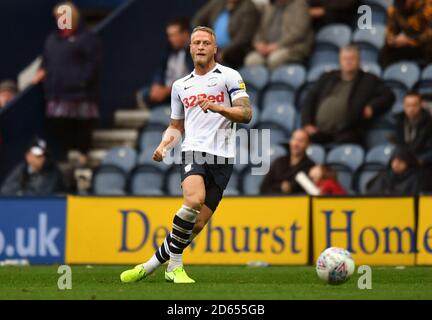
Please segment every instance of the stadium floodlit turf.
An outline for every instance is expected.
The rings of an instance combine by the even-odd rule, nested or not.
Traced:
[[[120,283],[119,276],[126,266],[72,266],[72,290],[59,290],[57,286],[58,279],[61,275],[57,273],[58,266],[32,266],[28,267],[0,267],[0,299],[190,299],[313,299],[432,299],[432,267],[410,267],[404,268],[372,267],[372,290],[358,290],[357,283],[360,276],[356,272],[349,281],[339,286],[332,286],[321,283],[317,277],[313,267],[254,267],[190,266],[186,270],[198,283],[189,285],[176,285],[165,282],[162,267],[144,281],[127,285]]]

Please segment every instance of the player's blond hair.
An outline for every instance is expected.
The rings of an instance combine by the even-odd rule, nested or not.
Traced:
[[[191,34],[191,38],[194,33],[199,31],[203,31],[208,33],[211,34],[216,44],[216,36],[215,32],[211,28],[204,26],[198,26],[194,28]]]

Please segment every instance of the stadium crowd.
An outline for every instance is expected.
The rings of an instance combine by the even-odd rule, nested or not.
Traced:
[[[271,166],[267,176],[250,176],[250,166],[236,167],[227,190],[227,194],[292,194],[305,192],[295,179],[297,172],[306,172],[323,194],[342,195],[346,194],[409,195],[432,191],[432,116],[426,107],[432,93],[432,0],[344,0],[271,0],[267,1],[237,0],[209,0],[193,17],[172,19],[166,26],[168,46],[150,83],[144,84],[137,95],[153,113],[170,101],[171,86],[175,80],[190,73],[193,67],[188,48],[191,27],[203,25],[213,28],[217,37],[219,63],[235,68],[242,74],[254,108],[254,123],[243,128],[272,129]],[[103,55],[98,35],[86,28],[78,9],[73,6],[74,29],[56,31],[48,36],[45,43],[42,63],[33,80],[33,84],[44,83],[48,134],[64,149],[60,155],[51,155],[45,142],[37,140],[29,147],[24,160],[5,180],[1,189],[2,195],[47,194],[74,190],[58,170],[55,161],[64,161],[68,150],[77,149],[80,153],[79,168],[88,166],[88,152],[91,147],[91,136],[99,115],[99,90],[101,60]],[[152,165],[148,158],[150,144],[136,149],[116,148],[108,152],[103,162],[94,172],[92,192],[96,194],[125,194],[146,195],[179,194],[178,169]],[[13,81],[2,81],[0,85],[0,108],[4,108],[19,90]],[[363,4],[372,6],[372,29],[359,29],[357,7]],[[160,122],[144,124],[139,139],[144,141],[152,135],[161,138]]]

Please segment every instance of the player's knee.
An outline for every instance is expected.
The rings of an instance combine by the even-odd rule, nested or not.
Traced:
[[[202,206],[204,203],[204,197],[201,196],[196,194],[194,194],[185,197],[185,203],[187,206],[196,210],[200,210]]]

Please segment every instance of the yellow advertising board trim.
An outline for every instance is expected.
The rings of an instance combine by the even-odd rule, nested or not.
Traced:
[[[421,196],[419,200],[418,228],[417,237],[417,241],[418,251],[416,263],[419,265],[432,265],[432,196]]]
[[[415,215],[414,198],[410,197],[402,198],[357,198],[353,197],[333,198],[322,198],[316,197],[312,199],[313,221],[313,236],[314,256],[315,260],[326,247],[334,246],[345,248],[351,252],[357,264],[384,265],[414,265],[416,249],[415,232]]]
[[[299,265],[308,263],[309,253],[309,197],[261,197],[257,198],[243,197],[224,198],[209,224],[186,250],[184,256],[184,262],[188,264],[243,264],[253,261],[262,261],[275,265]],[[174,215],[183,202],[181,198],[162,197],[148,198],[110,198],[69,196],[68,201],[66,245],[65,259],[67,263],[74,264],[132,264],[142,262],[151,256],[170,230]]]

